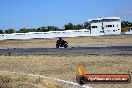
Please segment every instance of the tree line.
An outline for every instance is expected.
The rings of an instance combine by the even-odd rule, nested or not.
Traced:
[[[60,27],[52,26],[45,26],[37,28],[29,28],[31,29],[27,28],[23,28],[17,31],[15,29],[11,29],[3,30],[1,28],[0,33],[1,34],[7,34],[16,33],[20,33],[35,32],[41,32],[56,31],[71,30],[87,29],[90,29],[90,23],[86,22],[83,24],[79,24],[75,25],[71,23],[65,24],[63,29],[58,28]],[[122,32],[123,32],[127,31],[131,26],[132,28],[132,23],[127,21],[123,21],[121,22]]]
[[[17,31],[15,29],[11,29],[3,30],[1,28],[0,33],[1,34],[6,34],[17,33],[21,33],[34,32],[44,32],[53,31],[57,31],[70,30],[77,30],[87,28],[89,28],[90,24],[87,22],[83,23],[85,24],[80,24],[74,25],[71,23],[65,24],[63,29],[58,28],[60,27],[52,26],[45,26],[37,28],[29,28],[31,29],[27,28],[23,28]]]

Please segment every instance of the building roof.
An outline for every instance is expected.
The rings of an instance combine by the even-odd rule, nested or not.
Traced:
[[[116,20],[120,20],[120,17],[104,17],[102,18],[101,16],[100,18],[92,19],[87,20],[90,22],[95,22],[98,21],[96,22],[101,21],[105,21]]]

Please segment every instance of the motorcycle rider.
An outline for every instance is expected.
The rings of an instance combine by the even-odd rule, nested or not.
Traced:
[[[58,45],[63,44],[64,44],[64,40],[61,38],[60,37],[58,41],[57,39],[57,44],[60,44]]]

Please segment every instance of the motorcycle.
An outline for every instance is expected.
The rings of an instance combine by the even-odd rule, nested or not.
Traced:
[[[67,42],[63,40],[64,41],[59,41],[59,39],[56,43],[56,48],[65,47],[63,48],[68,48],[68,43]]]

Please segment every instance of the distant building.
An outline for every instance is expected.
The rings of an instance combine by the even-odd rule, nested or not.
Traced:
[[[91,19],[89,19],[89,23],[91,24],[91,28],[90,31],[91,29],[91,34],[94,35],[108,35],[121,34],[121,22],[120,17],[107,17],[103,18]]]

